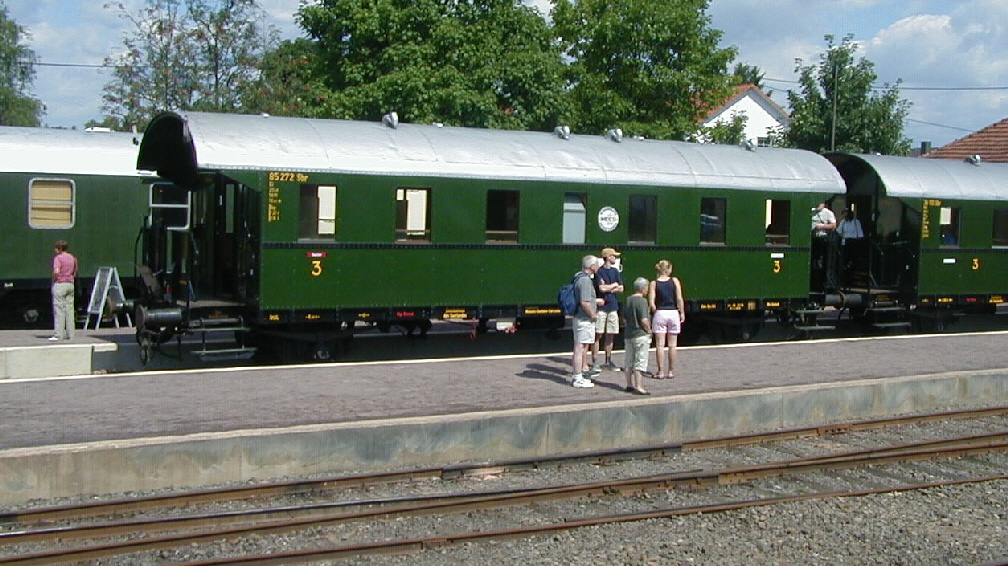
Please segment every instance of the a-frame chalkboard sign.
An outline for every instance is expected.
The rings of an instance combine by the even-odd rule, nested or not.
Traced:
[[[111,315],[116,327],[120,326],[117,312],[126,301],[117,268],[104,266],[98,268],[94,279],[94,283],[87,310],[87,317],[84,329],[88,328],[92,315],[96,316],[94,329],[97,329],[103,316],[106,305],[109,305]],[[132,327],[132,322],[127,311],[123,311],[127,324]]]

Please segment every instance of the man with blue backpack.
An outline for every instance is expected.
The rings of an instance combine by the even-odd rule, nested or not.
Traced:
[[[585,255],[582,260],[582,270],[576,274],[572,282],[574,293],[578,306],[577,310],[573,314],[573,334],[574,340],[572,362],[572,385],[577,388],[590,388],[595,386],[591,378],[598,375],[598,371],[593,369],[584,374],[583,369],[586,356],[595,342],[596,322],[598,305],[594,284],[592,278],[601,266],[601,260],[593,255]]]

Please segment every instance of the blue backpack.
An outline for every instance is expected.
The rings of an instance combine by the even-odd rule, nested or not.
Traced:
[[[571,282],[561,287],[557,298],[563,315],[573,316],[578,312],[580,305],[577,299],[575,289],[575,283],[579,277],[584,276],[584,272],[578,272],[573,278]]]

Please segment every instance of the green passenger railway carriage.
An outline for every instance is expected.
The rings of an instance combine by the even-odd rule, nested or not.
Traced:
[[[692,326],[743,338],[759,327],[767,311],[790,312],[809,303],[810,207],[845,191],[843,180],[827,159],[808,151],[695,144],[602,136],[487,130],[396,123],[390,116],[381,123],[239,115],[165,113],[151,121],[140,148],[137,168],[156,172],[142,262],[151,299],[140,307],[141,340],[154,344],[178,332],[209,329],[215,324],[251,329],[274,344],[304,344],[319,357],[326,358],[335,341],[363,321],[383,327],[393,324],[425,326],[433,319],[493,320],[501,327],[561,326],[556,291],[579,268],[581,256],[614,245],[622,251],[624,278],[654,277],[653,265],[662,257],[672,260],[685,285]]]
[[[128,294],[134,293],[132,257],[138,228],[148,209],[146,197],[138,188],[141,180],[135,165],[139,139],[137,134],[102,131],[84,131],[18,127],[0,127],[0,225],[4,244],[0,253],[0,322],[5,327],[52,325],[51,266],[54,241],[66,240],[79,261],[77,296],[79,307],[85,303],[98,267],[116,267]]]
[[[860,244],[858,261],[844,278],[846,291],[884,295],[905,310],[922,330],[941,330],[950,322],[955,314],[965,312],[991,312],[1008,298],[1008,164],[986,163],[978,156],[964,160],[918,159],[874,155],[831,154],[827,156],[845,179],[848,189],[834,204],[852,207],[863,224],[868,238]]]

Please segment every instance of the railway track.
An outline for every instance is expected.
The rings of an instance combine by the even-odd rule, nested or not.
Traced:
[[[506,509],[557,506],[556,510],[544,512],[550,520],[508,529],[466,529],[426,536],[410,536],[275,553],[248,552],[216,560],[195,560],[199,564],[238,563],[289,563],[435,548],[454,543],[532,536],[580,527],[776,505],[809,499],[859,496],[975,482],[1006,480],[1002,466],[984,463],[989,455],[1003,453],[1008,445],[1008,407],[973,412],[966,411],[852,423],[625,451],[581,455],[575,458],[501,463],[294,482],[98,503],[80,506],[27,510],[2,516],[7,531],[0,536],[3,553],[0,564],[44,564],[135,556],[152,552],[169,553],[199,545],[322,530],[387,521],[501,512]],[[377,485],[389,487],[396,493],[435,482],[448,489],[458,480],[514,475],[547,468],[565,469],[586,465],[607,470],[631,460],[652,462],[665,472],[580,482],[542,482],[500,489],[478,491],[450,489],[382,497],[370,496]],[[939,427],[956,422],[980,422],[985,430],[977,434],[928,434],[913,442],[896,443],[874,440],[872,446],[858,446],[857,433],[870,430],[882,435],[892,427]],[[853,487],[840,480],[848,470],[887,470],[913,462],[954,460],[971,464],[954,466],[939,476],[915,480],[898,471],[886,471],[893,481],[854,482]],[[671,470],[661,465],[670,455],[687,453],[706,454],[706,464],[697,468]],[[650,499],[655,494],[683,489],[702,496],[686,505],[660,506]],[[755,485],[770,478],[775,482],[770,494],[758,487],[748,494],[720,492],[727,486]],[[610,513],[611,502],[625,499],[640,500],[643,509]],[[591,512],[574,516],[564,507],[574,502],[591,502]],[[213,510],[216,505],[261,501],[244,509]],[[841,434],[851,441],[838,444]],[[778,457],[795,451],[795,458]],[[756,461],[738,465],[738,459]]]

